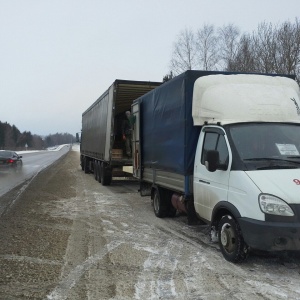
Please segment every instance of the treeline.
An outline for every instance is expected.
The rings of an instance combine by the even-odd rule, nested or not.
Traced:
[[[21,133],[17,127],[6,122],[4,123],[0,121],[0,150],[6,149],[18,151],[25,150],[42,150],[57,145],[75,143],[75,138],[73,135],[66,133],[61,133],[51,134],[45,137],[41,137],[41,136],[33,134],[29,131],[25,131]]]
[[[54,134],[51,134],[45,137],[45,144],[48,146],[46,147],[51,147],[57,145],[68,144],[76,142],[74,136],[68,133],[58,133]]]
[[[188,29],[183,30],[179,35],[173,46],[173,50],[170,62],[170,74],[166,75],[164,81],[187,70],[197,69],[202,70],[216,70],[225,71],[248,72],[288,74],[297,75],[299,81],[300,73],[300,20],[296,18],[295,22],[287,21],[281,24],[276,25],[264,22],[258,25],[257,30],[250,33],[242,33],[238,27],[232,24],[217,28],[213,25],[206,24],[201,28],[195,31]]]

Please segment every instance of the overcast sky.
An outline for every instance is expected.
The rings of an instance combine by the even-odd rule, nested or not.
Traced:
[[[81,114],[89,106],[117,79],[155,81],[160,81],[168,73],[173,44],[181,31],[187,28],[197,30],[205,24],[212,24],[218,27],[232,23],[240,28],[242,32],[251,32],[257,29],[257,25],[264,21],[278,24],[289,20],[293,23],[300,12],[300,0],[147,0],[0,0],[0,121],[16,125],[21,132],[30,130],[32,134],[46,135],[57,132],[74,134],[81,130]]]

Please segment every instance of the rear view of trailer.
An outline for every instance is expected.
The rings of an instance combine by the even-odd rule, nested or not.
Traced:
[[[122,139],[122,123],[124,120],[126,111],[130,111],[132,102],[137,98],[150,91],[162,83],[156,82],[118,80],[117,80],[82,114],[81,156],[81,164],[82,168],[86,173],[93,172],[96,179],[104,185],[110,184],[113,176],[125,176],[122,172],[122,167],[132,165],[132,159],[124,155],[124,142]]]

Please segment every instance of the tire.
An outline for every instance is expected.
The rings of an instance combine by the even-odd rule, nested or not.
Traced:
[[[237,263],[241,262],[247,258],[249,252],[249,248],[244,241],[239,225],[234,218],[230,215],[224,215],[220,221],[218,227],[218,240],[221,251],[225,259],[230,262]]]
[[[154,191],[153,200],[153,206],[155,215],[160,218],[168,217],[172,218],[176,216],[177,210],[173,206],[171,202],[172,192],[169,191],[165,189],[157,187]]]
[[[160,188],[155,188],[153,196],[153,206],[155,215],[159,218],[163,218],[166,217],[167,213],[167,208],[163,200],[164,199],[162,193],[163,195],[162,189]]]
[[[103,186],[106,186],[111,184],[112,178],[112,173],[110,167],[104,163],[101,163],[101,182]]]
[[[97,161],[96,165],[98,176],[98,182],[101,183],[101,162],[99,161]]]
[[[153,201],[154,215],[155,213],[156,217],[163,218],[164,216],[162,204],[160,194],[158,190],[159,189],[155,189],[153,197]]]
[[[80,161],[80,165],[83,172],[84,169],[84,158],[81,156]]]
[[[19,163],[18,161],[13,169],[15,173],[21,172],[23,165],[22,161],[19,161]]]
[[[94,163],[93,167],[94,171],[94,177],[96,181],[98,181],[98,177],[99,177],[97,165],[98,165],[97,160],[95,160]]]
[[[84,159],[84,170],[85,174],[88,174],[90,170],[89,169],[88,163],[89,165],[89,163],[86,157]]]

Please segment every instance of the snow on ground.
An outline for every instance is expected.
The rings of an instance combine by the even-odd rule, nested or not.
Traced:
[[[62,145],[58,145],[51,147],[50,147],[45,150],[28,150],[20,151],[16,151],[17,154],[23,154],[32,153],[44,151],[60,151],[63,147],[71,145],[69,144],[64,144]],[[72,146],[72,147],[76,145],[75,144],[73,145]]]

